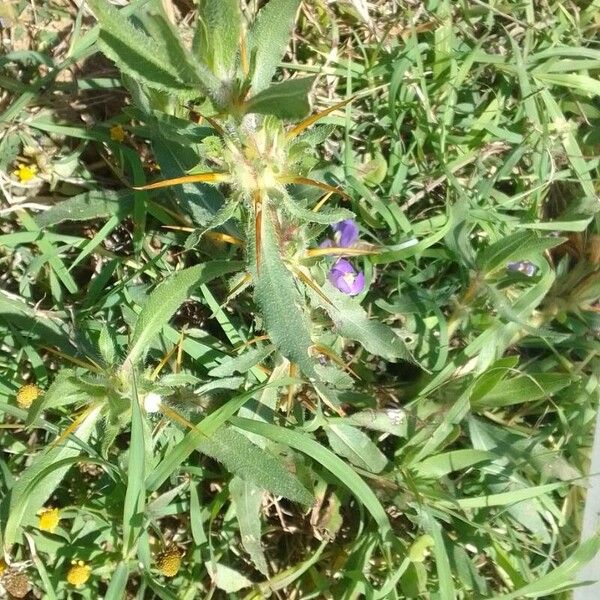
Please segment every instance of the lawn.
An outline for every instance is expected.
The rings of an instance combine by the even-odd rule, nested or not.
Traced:
[[[0,539],[0,588],[15,598],[195,599],[202,598],[507,600],[571,598],[579,570],[600,551],[600,536],[581,535],[587,480],[600,388],[600,203],[598,192],[600,157],[600,1],[451,0],[247,0],[13,0],[0,6]]]

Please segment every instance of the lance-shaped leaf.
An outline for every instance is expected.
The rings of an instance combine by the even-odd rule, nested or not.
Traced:
[[[64,406],[78,402],[89,401],[91,396],[102,397],[105,393],[105,388],[101,385],[96,386],[87,384],[70,369],[62,369],[46,392],[36,398],[29,409],[26,423],[29,427],[34,423],[43,411],[49,408]]]
[[[268,87],[272,79],[290,41],[291,34],[300,0],[271,0],[259,13],[249,33],[249,46],[250,56],[254,55],[254,71],[252,75],[251,86],[252,92],[255,94]]]
[[[36,215],[35,222],[41,228],[49,227],[67,221],[79,221],[103,219],[113,216],[122,219],[132,212],[133,204],[133,196],[129,190],[117,192],[108,190],[92,190],[69,198]]]
[[[255,287],[255,299],[260,308],[265,327],[271,340],[284,356],[293,362],[297,363],[304,374],[311,378],[315,377],[314,363],[309,354],[312,343],[307,315],[303,308],[304,302],[292,275],[284,263],[280,251],[279,242],[273,222],[274,216],[268,208],[268,200],[264,200],[261,233],[259,241],[261,261],[258,273],[254,273]],[[252,239],[250,250],[256,254],[256,239]],[[254,237],[254,229],[250,227],[250,235]]]
[[[225,426],[216,431],[213,436],[202,439],[197,446],[198,451],[209,456],[222,463],[228,471],[253,484],[274,494],[282,496],[305,505],[310,505],[313,501],[313,497],[294,475],[288,471],[281,461],[269,452],[252,443],[245,435],[230,427]]]
[[[260,512],[263,494],[262,490],[251,483],[243,480],[236,476],[230,481],[229,488],[233,505],[235,509],[240,531],[240,536],[242,545],[259,571],[268,576],[268,568],[260,540],[261,536],[261,529]]]
[[[266,359],[276,349],[271,345],[264,347],[254,348],[245,352],[241,355],[227,358],[218,366],[209,371],[209,376],[221,378],[230,376],[236,373],[247,373],[252,367]]]
[[[214,75],[203,65],[186,60],[174,60],[175,56],[180,59],[183,53],[183,48],[168,47],[162,40],[158,41],[147,35],[104,0],[90,0],[90,4],[101,26],[99,42],[101,49],[106,56],[115,62],[122,72],[144,83],[150,87],[167,91],[192,89],[199,88],[214,95],[221,85]],[[167,41],[173,44],[173,39]]]
[[[242,267],[242,263],[234,261],[214,261],[185,269],[180,271],[158,286],[149,297],[138,318],[133,332],[130,350],[125,364],[133,365],[144,358],[151,340],[159,333],[179,307],[189,296],[193,288],[220,276],[237,270]]]
[[[355,299],[338,291],[327,281],[322,288],[324,294],[328,301],[327,303],[321,295],[314,292],[310,286],[306,288],[313,302],[323,308],[329,315],[334,323],[339,334],[346,338],[359,342],[368,351],[389,360],[401,359],[412,360],[411,355],[404,341],[388,326],[378,321],[370,319],[366,312]]]
[[[355,465],[360,468],[376,473],[381,472],[385,467],[387,463],[387,459],[384,455],[367,435],[359,429],[343,423],[330,423],[325,429],[331,447],[337,454],[346,458]]]
[[[222,79],[229,79],[235,69],[241,30],[241,16],[239,0],[200,0],[198,7],[198,16],[194,40],[194,50],[200,60]]]
[[[310,90],[314,81],[314,77],[287,80],[283,82],[274,84],[252,97],[245,105],[245,111],[248,113],[256,113],[276,116],[282,119],[294,119],[301,118],[307,114],[310,110],[309,95]]]
[[[204,235],[204,234],[213,229],[221,226],[234,217],[236,211],[238,206],[238,203],[234,201],[228,201],[222,206],[212,220],[203,228],[194,230],[186,240],[185,245],[186,249],[192,248],[198,244]]]
[[[347,219],[352,219],[356,216],[351,211],[342,208],[338,208],[324,212],[315,212],[304,208],[300,206],[291,198],[286,194],[282,194],[283,207],[292,215],[296,217],[303,222],[313,222],[328,225],[334,224]]]

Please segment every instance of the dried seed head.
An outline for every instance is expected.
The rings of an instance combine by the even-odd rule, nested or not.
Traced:
[[[156,562],[159,571],[166,577],[174,577],[178,572],[181,566],[181,553],[176,547],[170,547],[158,555]]]
[[[29,593],[31,586],[28,577],[24,572],[13,570],[12,569],[3,575],[2,580],[2,585],[11,596],[15,598],[24,598]]]

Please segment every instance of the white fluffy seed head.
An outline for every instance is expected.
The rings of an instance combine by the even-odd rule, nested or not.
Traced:
[[[157,413],[160,409],[162,399],[160,395],[154,392],[151,392],[145,395],[143,403],[144,409],[147,413]]]

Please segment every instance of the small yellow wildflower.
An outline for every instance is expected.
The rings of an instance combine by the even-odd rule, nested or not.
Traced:
[[[39,514],[38,528],[43,531],[47,531],[52,533],[58,525],[60,519],[59,514],[59,510],[56,508],[44,508]]]
[[[18,178],[21,183],[25,183],[29,181],[34,178],[37,172],[37,165],[25,165],[21,164],[14,172],[14,175]]]
[[[81,560],[77,561],[73,561],[71,566],[67,574],[67,580],[71,585],[78,586],[85,584],[88,580],[90,576],[92,571],[91,567]]]
[[[174,577],[178,572],[181,566],[181,555],[178,549],[174,547],[171,547],[160,553],[157,559],[157,566],[160,572],[166,577]]]
[[[16,396],[16,399],[19,406],[24,409],[28,409],[31,405],[40,395],[41,391],[36,385],[32,384],[26,384],[19,389]]]
[[[110,136],[111,140],[119,142],[123,142],[125,138],[125,132],[122,126],[120,125],[116,125],[110,128]]]

